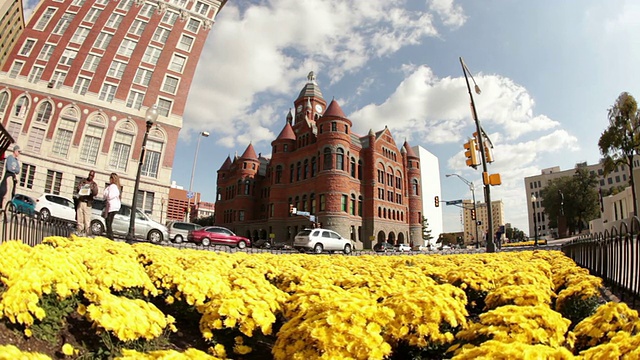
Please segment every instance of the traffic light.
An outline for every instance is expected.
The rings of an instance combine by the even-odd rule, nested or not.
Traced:
[[[488,145],[486,141],[485,140],[484,146],[484,150],[486,163],[491,163],[494,161],[491,148]]]
[[[483,184],[485,185],[489,185],[496,186],[501,185],[501,177],[499,173],[493,174],[488,174],[487,172],[483,172]]]
[[[439,196],[435,196],[434,201],[435,207],[439,207]]]
[[[477,148],[477,143],[475,139],[469,139],[467,143],[464,144],[465,153],[466,161],[467,166],[473,167],[475,170],[480,163],[478,159]]]
[[[470,210],[471,214],[471,218],[472,220],[476,220],[476,213],[475,209],[472,209]]]

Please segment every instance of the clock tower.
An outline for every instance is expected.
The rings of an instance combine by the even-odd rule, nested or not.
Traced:
[[[298,128],[300,124],[305,123],[311,126],[320,117],[321,117],[325,110],[327,105],[317,84],[313,70],[307,75],[307,82],[301,91],[298,97],[294,102],[295,108],[295,118],[294,127]]]

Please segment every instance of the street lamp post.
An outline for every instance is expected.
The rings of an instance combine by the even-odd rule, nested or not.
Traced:
[[[534,246],[537,247],[538,245],[538,229],[537,225],[536,212],[535,207],[537,198],[536,197],[532,192],[531,199],[533,213],[534,227]]]
[[[468,91],[470,98],[470,102],[473,118],[476,126],[476,130],[478,135],[480,155],[482,159],[483,175],[488,174],[484,141],[484,134],[480,125],[471,89],[468,78],[469,76],[473,80],[475,92],[478,94],[482,93],[479,87],[475,82],[469,70],[464,62],[462,57],[459,58],[465,78]],[[487,237],[486,252],[495,252],[496,250],[494,238],[492,213],[490,191],[490,184],[486,183],[484,185],[484,196],[487,209],[487,224],[489,231],[489,236]]]
[[[127,242],[132,242],[135,238],[135,219],[137,208],[137,195],[139,188],[140,179],[141,175],[141,171],[143,164],[148,136],[150,130],[158,116],[158,111],[157,106],[155,103],[153,106],[147,109],[145,117],[146,119],[146,130],[143,138],[142,145],[137,172],[135,180],[130,218],[129,229],[126,238]]]
[[[475,194],[475,187],[473,183],[474,182],[469,181],[466,179],[457,174],[446,174],[445,177],[455,176],[457,177],[467,185],[468,185],[470,190],[472,194],[473,204],[473,209],[477,217],[477,212]],[[479,248],[478,227],[478,223],[477,219],[471,219],[474,220],[475,230],[476,248],[478,249]]]
[[[207,137],[210,135],[208,131],[203,131],[199,134],[193,163],[189,189],[189,194],[191,194],[192,190],[195,171],[198,153],[199,151],[200,141],[202,137]],[[186,221],[191,221],[191,197],[189,197],[188,200],[187,214],[187,218]]]

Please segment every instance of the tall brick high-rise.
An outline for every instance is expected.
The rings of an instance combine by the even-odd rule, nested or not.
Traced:
[[[154,105],[158,105],[159,117],[149,132],[137,203],[147,213],[158,220],[168,195],[175,150],[179,132],[182,127],[184,108],[196,66],[216,16],[227,0],[155,0],[41,0],[0,72],[0,120],[23,150],[21,158],[23,164],[17,191],[35,196],[48,192],[71,196],[76,183],[91,170],[96,170],[96,180],[102,189],[112,171],[120,174],[123,187],[123,202],[132,203],[133,190],[145,132],[145,112]]]
[[[240,235],[256,238],[266,238],[272,234],[277,241],[291,241],[299,230],[313,225],[308,217],[289,214],[291,205],[299,211],[309,212],[322,227],[334,230],[346,237],[355,240],[358,248],[370,248],[378,241],[422,244],[422,213],[420,161],[407,142],[398,148],[388,128],[362,136],[352,133],[352,124],[334,99],[327,105],[312,73],[294,103],[295,115],[290,112],[280,134],[272,143],[272,157],[268,159],[256,153],[251,143],[242,155],[227,159],[218,171],[215,223],[231,228]]]

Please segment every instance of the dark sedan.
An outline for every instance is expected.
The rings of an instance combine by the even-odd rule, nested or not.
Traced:
[[[188,241],[205,246],[214,245],[224,245],[241,249],[248,247],[251,247],[251,243],[250,239],[234,234],[232,231],[223,227],[215,226],[208,226],[203,228],[189,231],[187,238]]]
[[[374,245],[373,250],[377,252],[395,252],[395,249],[393,245],[387,242],[381,242]]]

